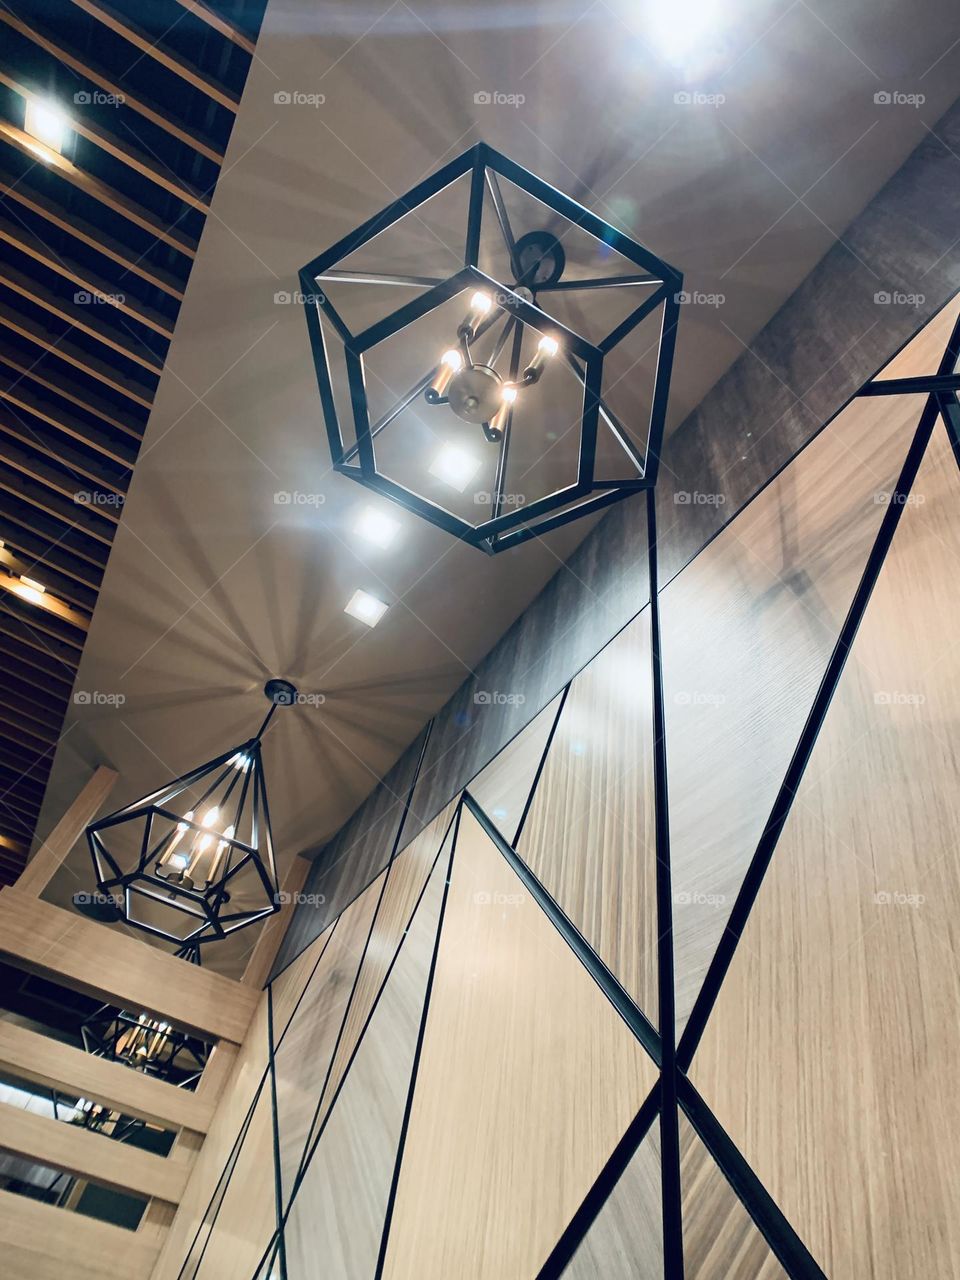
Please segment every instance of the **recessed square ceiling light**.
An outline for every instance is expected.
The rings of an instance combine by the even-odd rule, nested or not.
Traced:
[[[388,609],[388,605],[359,588],[353,595],[344,608],[344,612],[356,618],[372,628],[379,622]]]
[[[445,444],[440,451],[429,468],[430,473],[459,492],[463,492],[480,467],[480,460],[472,453],[455,445]]]
[[[24,128],[27,133],[53,151],[61,154],[69,122],[67,115],[54,103],[28,96],[26,103]]]
[[[354,526],[357,533],[371,543],[384,549],[391,545],[400,531],[401,524],[385,513],[372,506],[364,506],[360,512]]]

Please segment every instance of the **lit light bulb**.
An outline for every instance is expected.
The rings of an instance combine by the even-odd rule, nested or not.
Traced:
[[[493,305],[493,301],[489,294],[478,290],[470,298],[470,309],[459,331],[473,336],[478,325],[489,313]]]
[[[525,372],[525,377],[530,381],[535,381],[540,377],[545,361],[556,355],[559,349],[559,344],[556,339],[548,335],[544,335],[540,340],[533,357]]]
[[[463,366],[464,360],[459,350],[451,349],[443,354],[439,366],[431,384],[431,388],[438,397],[443,395],[452,378]]]
[[[516,387],[508,385],[503,385],[501,392],[502,403],[488,425],[492,431],[502,431],[505,425],[512,406],[516,402],[518,391]]]

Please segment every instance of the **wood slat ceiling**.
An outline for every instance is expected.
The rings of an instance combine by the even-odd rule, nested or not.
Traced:
[[[164,361],[252,57],[266,0],[150,0],[11,0],[0,7],[0,545],[0,884],[13,882],[26,861],[91,616]],[[69,118],[60,153],[42,144],[29,132],[26,108],[29,101],[57,103]],[[42,584],[44,593],[30,592],[21,577]]]

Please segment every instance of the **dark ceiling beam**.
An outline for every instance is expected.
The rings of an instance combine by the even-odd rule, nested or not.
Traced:
[[[162,373],[163,362],[155,356],[144,356],[132,343],[121,337],[112,335],[103,325],[93,324],[81,317],[76,304],[70,305],[35,281],[7,264],[0,274],[0,283],[36,306],[61,320],[67,325],[144,368],[157,377]]]
[[[0,441],[0,488],[58,520],[75,532],[83,534],[102,546],[109,548],[112,542],[110,526],[102,533],[95,532],[79,519],[71,519],[69,512],[82,510],[75,503],[61,500],[53,490],[39,482],[24,484],[24,477],[27,473],[11,465],[7,458],[11,448]],[[80,551],[75,553],[82,556]]]
[[[23,21],[3,5],[0,9],[0,21],[26,38],[66,66],[108,93],[118,96],[126,107],[131,109],[219,166],[223,160],[223,153],[191,132],[175,124],[170,118],[169,113],[132,93],[129,88],[121,86],[87,60],[76,57],[50,36],[43,33],[35,26]]]
[[[158,40],[153,39],[128,18],[115,13],[105,5],[94,0],[73,0],[74,5],[127,41],[156,62],[231,112],[236,113],[240,100],[219,84],[205,76],[162,46]]]
[[[142,279],[160,289],[179,302],[183,300],[183,286],[167,272],[153,266],[128,247],[73,213],[67,214],[58,206],[44,196],[30,189],[7,171],[0,171],[0,197],[15,202]]]
[[[114,416],[113,407],[91,392],[72,383],[61,375],[56,383],[45,376],[44,370],[40,363],[41,357],[29,364],[17,359],[6,351],[0,351],[0,361],[21,375],[102,421],[107,425],[121,432],[138,443],[142,442],[142,432]]]
[[[36,236],[0,213],[0,240],[39,263],[63,279],[80,286],[82,290],[99,299],[101,305],[115,309],[151,329],[169,341],[173,335],[173,322],[150,308],[116,291],[116,286],[66,255],[55,252]]]
[[[52,658],[24,645],[16,638],[6,633],[0,633],[0,651],[4,656],[5,661],[20,667],[28,667],[43,677],[45,695],[51,697],[66,697],[72,688],[75,676],[73,672],[60,667]],[[53,685],[62,685],[62,689],[55,689]]]
[[[202,21],[213,29],[252,56],[255,51],[255,42],[200,0],[176,0],[180,5],[192,13]]]
[[[205,213],[209,211],[209,200],[176,179],[175,175],[169,174],[156,162],[140,153],[95,122],[88,120],[81,111],[75,109],[71,114],[70,127],[72,131],[143,177],[159,186],[185,203]],[[0,83],[26,99],[43,95],[44,90],[24,84],[0,69]]]
[[[136,403],[149,410],[152,406],[153,391],[145,386],[135,390],[129,380],[120,381],[120,374],[109,366],[65,338],[50,335],[30,317],[22,314],[0,299],[0,324],[40,347],[58,359],[67,363]]]
[[[24,554],[11,541],[0,550],[0,567],[22,576],[42,577],[45,587],[57,597],[80,612],[90,616],[96,601],[96,594],[94,590],[79,588],[75,582],[58,571],[52,562]]]
[[[48,637],[56,641],[67,652],[74,652],[78,663],[85,639],[85,626],[75,625],[60,614],[56,609],[24,600],[18,594],[8,591],[0,591],[0,603],[22,622],[25,629],[45,643]]]
[[[76,669],[79,663],[79,654],[55,639],[41,641],[34,636],[19,616],[0,608],[0,633],[11,636],[25,646],[34,650],[43,656],[54,659],[61,665],[65,672],[72,671],[75,679]]]
[[[29,134],[8,122],[0,120],[0,138],[37,163],[43,163],[46,168],[90,197],[192,260],[196,251],[195,242],[178,233],[151,213],[109,185],[75,164],[66,157],[35,141]]]
[[[80,421],[58,406],[54,406],[31,390],[22,379],[9,380],[0,367],[0,399],[42,421],[67,436],[89,447],[106,459],[131,471],[136,459],[136,450],[124,447],[112,439],[110,435]]]
[[[39,454],[68,471],[77,481],[71,491],[71,495],[84,491],[84,480],[94,489],[106,491],[122,500],[126,486],[91,466],[89,460],[75,450],[63,444],[56,444],[33,429],[27,421],[12,410],[0,413],[0,434],[26,447],[29,452]],[[103,504],[91,504],[94,510],[99,505],[120,507],[120,500]],[[126,479],[128,484],[130,471],[128,467]]]
[[[0,462],[48,489],[52,493],[67,499],[75,511],[105,523],[101,525],[79,517],[73,521],[73,525],[95,539],[109,546],[113,536],[112,531],[119,522],[119,515],[99,506],[85,506],[74,501],[74,496],[80,486],[75,479],[46,465],[27,451],[18,447],[5,433],[0,439]]]
[[[78,584],[93,591],[99,590],[108,553],[100,544],[89,541],[83,531],[64,527],[62,521],[31,502],[23,494],[15,493],[16,503],[6,502],[0,512],[0,534],[10,545],[35,562],[48,563]]]

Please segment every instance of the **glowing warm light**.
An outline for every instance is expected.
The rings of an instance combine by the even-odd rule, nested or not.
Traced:
[[[45,587],[37,581],[22,575],[20,577],[20,582],[25,586],[36,592],[37,594],[42,595],[45,593]]]
[[[555,338],[545,335],[540,340],[538,344],[538,350],[543,352],[547,356],[555,356],[559,348],[559,344]]]
[[[472,296],[470,301],[471,309],[480,313],[481,316],[487,315],[492,306],[492,300],[489,295],[481,291],[477,291]]]
[[[473,454],[459,447],[447,444],[440,451],[429,468],[430,473],[459,492],[463,492],[480,467],[480,460]]]
[[[505,403],[512,404],[517,399],[517,388],[507,385],[502,388],[502,398]]]
[[[375,507],[366,506],[360,512],[355,523],[355,529],[357,533],[375,546],[385,549],[391,545],[400,531],[401,527],[400,523]]]
[[[371,628],[376,626],[388,609],[388,605],[359,588],[353,595],[344,608],[344,612],[363,622]]]
[[[453,376],[462,368],[464,363],[462,354],[457,349],[450,349],[445,352],[441,358],[440,364],[433,378],[431,385],[434,392],[440,397],[444,394]]]
[[[31,578],[21,575],[13,586],[13,590],[22,598],[37,605],[42,602],[46,589],[42,584]]]
[[[25,121],[24,125],[25,131],[51,151],[61,154],[69,124],[69,118],[63,110],[53,102],[29,97],[26,102]]]

